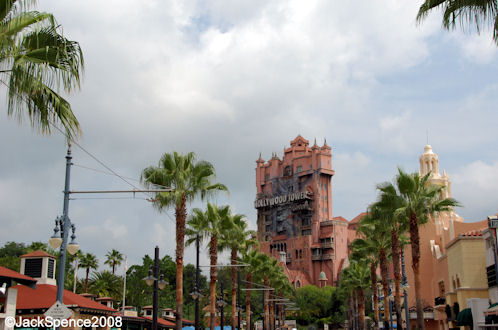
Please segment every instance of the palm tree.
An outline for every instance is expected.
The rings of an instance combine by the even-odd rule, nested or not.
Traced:
[[[257,271],[260,266],[265,260],[266,255],[253,249],[243,251],[240,261],[242,263],[249,265],[246,269],[247,269],[246,278],[246,320],[247,328],[250,329],[251,325],[251,292],[253,277],[253,273]]]
[[[341,279],[340,281],[342,285],[349,289],[351,295],[356,295],[358,302],[359,326],[360,330],[366,329],[365,324],[365,299],[364,290],[369,287],[369,277],[370,279],[369,269],[366,260],[362,259],[356,260],[352,259],[350,264],[347,268],[343,270]]]
[[[231,289],[232,297],[232,329],[235,329],[237,322],[236,289],[236,280],[237,270],[236,268],[238,255],[239,251],[248,249],[253,246],[257,245],[257,240],[254,239],[256,232],[252,230],[247,229],[248,225],[244,215],[238,214],[230,215],[231,225],[231,229],[224,232],[219,241],[219,251],[230,250],[231,256],[231,269],[232,291]]]
[[[112,270],[112,274],[115,274],[115,268],[121,264],[124,259],[123,260],[123,255],[118,251],[114,249],[111,250],[111,251],[106,254],[106,261],[103,263],[110,266]]]
[[[21,120],[26,111],[32,125],[44,133],[51,133],[50,122],[60,122],[69,136],[76,136],[80,134],[80,126],[72,111],[70,104],[56,90],[60,88],[65,92],[70,92],[79,85],[84,64],[82,52],[78,43],[67,39],[60,33],[61,29],[52,14],[27,10],[34,0],[19,1],[15,0],[2,0],[0,6],[0,81],[8,87],[8,104],[7,109],[8,115],[14,115]]]
[[[431,185],[429,181],[431,172],[421,177],[418,173],[408,174],[398,168],[398,174],[395,181],[397,193],[402,200],[402,206],[395,210],[395,216],[403,217],[409,220],[409,227],[412,256],[412,267],[414,276],[414,280],[417,314],[417,323],[420,330],[424,329],[423,313],[419,264],[420,260],[420,240],[418,226],[426,223],[436,212],[451,211],[453,207],[461,205],[454,199],[450,198],[440,199],[440,193],[444,188],[444,186]]]
[[[119,277],[112,273],[108,271],[103,271],[101,272],[94,272],[90,280],[89,286],[90,292],[100,297],[111,297],[117,299],[121,297],[122,293],[121,289],[123,285],[123,281],[121,277]]]
[[[216,300],[216,286],[217,266],[218,242],[225,232],[232,229],[232,224],[229,205],[220,208],[213,204],[207,203],[207,208],[205,212],[198,208],[194,209],[192,214],[187,222],[187,227],[185,232],[188,238],[186,245],[193,244],[198,234],[201,241],[209,239],[208,247],[209,245],[210,265],[210,326],[211,330],[214,330],[215,326]]]
[[[212,183],[215,176],[215,171],[213,165],[205,161],[196,161],[196,156],[192,152],[185,155],[174,152],[170,154],[166,152],[161,158],[157,167],[151,166],[143,170],[141,176],[141,181],[148,187],[167,187],[173,190],[170,192],[162,192],[155,194],[153,204],[160,212],[174,206],[176,222],[176,330],[182,330],[183,303],[183,266],[184,246],[185,224],[187,216],[186,204],[193,201],[197,197],[205,198],[217,191],[228,191],[224,185],[217,183]]]
[[[374,321],[375,325],[374,328],[378,329],[379,319],[379,304],[377,290],[377,273],[376,273],[379,262],[378,254],[379,254],[378,248],[374,241],[376,238],[371,236],[367,236],[364,238],[355,239],[351,244],[351,249],[352,251],[350,255],[352,259],[358,260],[359,259],[365,259],[370,268],[370,273],[371,287],[374,305]]]
[[[98,261],[97,257],[93,254],[89,253],[85,253],[81,258],[79,264],[81,268],[85,268],[86,270],[86,275],[84,288],[86,294],[88,291],[88,281],[90,270],[91,269],[97,269],[98,267]]]
[[[381,279],[383,289],[384,301],[386,301],[389,295],[388,292],[388,262],[391,243],[390,234],[390,229],[389,225],[382,216],[381,210],[374,204],[369,207],[369,213],[361,219],[359,225],[358,230],[365,238],[361,244],[364,245],[364,248],[371,251],[377,251],[377,257],[380,263]],[[384,313],[384,327],[389,330],[390,320],[390,313]],[[383,306],[387,306],[385,302]]]
[[[498,0],[484,0],[480,1],[462,0],[458,1],[452,0],[426,0],[421,6],[417,15],[417,21],[420,22],[427,17],[430,11],[437,8],[441,8],[443,12],[443,27],[446,29],[455,29],[458,21],[461,28],[464,29],[468,26],[475,26],[478,34],[483,27],[490,27],[493,31],[493,36],[494,42],[498,45]]]
[[[262,281],[265,288],[270,288],[271,286],[270,279],[275,276],[278,271],[279,267],[278,262],[276,259],[265,254],[263,254],[261,258],[262,259],[257,268],[253,272],[253,276],[256,281]],[[265,329],[270,329],[270,307],[268,303],[269,297],[269,291],[265,289],[264,293],[264,319]]]
[[[406,240],[404,234],[408,229],[408,223],[405,218],[398,214],[395,214],[395,210],[402,206],[403,201],[399,195],[397,195],[396,190],[392,184],[387,182],[377,186],[377,188],[381,193],[377,202],[373,204],[377,211],[379,219],[388,226],[388,230],[390,230],[391,242],[391,252],[393,268],[393,274],[395,287],[394,298],[396,318],[397,320],[401,320],[401,268],[401,242]]]

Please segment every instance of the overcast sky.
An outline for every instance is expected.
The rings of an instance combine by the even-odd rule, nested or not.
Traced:
[[[220,1],[125,1],[39,0],[37,9],[54,13],[67,38],[79,41],[84,52],[86,70],[81,90],[68,97],[84,131],[80,144],[115,171],[126,177],[138,179],[143,168],[156,164],[165,151],[193,152],[216,166],[218,181],[228,185],[230,195],[217,197],[217,203],[229,203],[236,212],[246,214],[255,229],[255,162],[260,152],[266,161],[274,151],[281,156],[284,147],[298,134],[322,146],[325,137],[332,148],[333,170],[333,215],[352,219],[376,198],[375,184],[394,178],[397,165],[408,171],[418,171],[418,158],[428,140],[439,157],[441,167],[451,176],[453,196],[466,206],[456,211],[468,221],[478,221],[498,211],[498,142],[496,136],[498,117],[498,48],[492,43],[491,33],[485,30],[481,36],[441,30],[440,13],[435,12],[419,27],[414,21],[421,1],[292,1],[286,0]],[[0,119],[0,243],[46,241],[51,236],[55,217],[61,214],[66,150],[63,137],[56,132],[48,137],[34,133],[27,122],[22,126],[6,116],[5,93],[2,89]],[[101,199],[132,196],[97,196],[97,200],[75,200],[70,202],[70,217],[77,227],[77,237],[83,251],[95,253],[103,262],[105,253],[114,248],[127,255],[131,263],[139,262],[143,254],[152,254],[156,243],[164,254],[174,255],[174,213],[160,214],[139,193],[136,199]],[[118,178],[87,169],[80,166],[106,171],[96,161],[76,147],[73,151],[72,189],[127,189],[131,187]],[[186,250],[186,261],[194,263],[194,250]]]

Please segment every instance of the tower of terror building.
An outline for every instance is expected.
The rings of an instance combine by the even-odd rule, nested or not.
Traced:
[[[331,161],[331,149],[326,142],[321,147],[316,144],[309,146],[309,141],[298,135],[285,150],[281,160],[276,153],[266,163],[261,157],[257,160],[256,175],[257,196],[254,205],[257,210],[257,230],[261,251],[278,259],[284,266],[285,272],[292,284],[296,287],[312,284],[320,286],[336,284],[338,274],[347,254],[348,221],[341,217],[332,218],[332,190],[331,180],[334,174]]]

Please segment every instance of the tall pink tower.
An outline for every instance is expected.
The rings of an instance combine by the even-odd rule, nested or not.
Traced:
[[[257,160],[256,177],[257,194],[254,205],[257,210],[258,239],[261,245],[260,250],[277,258],[285,265],[284,269],[291,282],[297,287],[309,284],[320,286],[336,284],[338,271],[347,254],[347,229],[348,223],[344,218],[332,218],[332,193],[331,180],[334,173],[331,162],[331,149],[326,142],[320,148],[315,142],[311,148],[308,141],[299,135],[290,142],[290,147],[285,149],[282,160],[274,153],[269,161],[265,162],[261,157]]]

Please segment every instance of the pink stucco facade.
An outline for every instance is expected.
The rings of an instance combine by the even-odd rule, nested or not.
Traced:
[[[347,256],[348,234],[348,221],[341,217],[333,218],[332,211],[332,178],[335,173],[332,169],[331,149],[327,144],[310,146],[309,141],[298,135],[284,151],[282,159],[275,153],[269,161],[264,161],[260,156],[256,163],[256,180],[257,194],[254,205],[258,212],[257,225],[261,251],[273,256],[285,264],[286,272],[291,282],[297,287],[309,284],[320,286],[327,285],[335,285],[342,265]],[[318,281],[322,271],[327,279]]]

